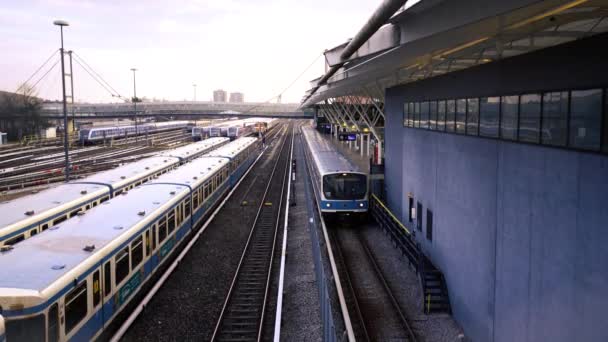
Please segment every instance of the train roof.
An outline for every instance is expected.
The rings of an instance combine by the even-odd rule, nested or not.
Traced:
[[[204,157],[196,159],[189,163],[186,166],[175,169],[168,173],[162,175],[150,182],[150,184],[165,183],[172,183],[181,184],[193,187],[198,186],[206,180],[215,172],[228,163],[229,158],[223,157]]]
[[[311,127],[303,127],[302,129],[303,135],[306,140],[315,163],[321,174],[341,172],[347,171],[349,172],[366,173],[348,159],[327,139],[321,134]]]
[[[2,229],[23,220],[30,220],[35,223],[41,214],[48,211],[83,197],[83,192],[86,192],[87,196],[95,197],[110,192],[107,186],[99,184],[88,184],[66,183],[41,191],[37,193],[0,203],[0,235],[2,235]],[[33,212],[33,215],[27,215],[26,212]]]
[[[208,149],[212,147],[229,141],[229,138],[223,137],[216,137],[207,139],[194,143],[189,144],[175,149],[164,151],[159,154],[161,156],[170,156],[174,157],[185,158],[191,155]]]
[[[142,159],[141,160],[125,164],[116,168],[98,173],[82,179],[77,182],[78,183],[93,182],[111,185],[115,189],[121,187],[147,174],[152,174],[167,167],[169,165],[180,162],[177,157],[161,156],[155,156]]]
[[[152,213],[162,208],[164,210],[184,193],[189,191],[187,187],[178,185],[157,184],[153,186],[142,186],[133,190],[126,196],[119,196],[88,211],[83,216],[77,216],[50,229],[43,234],[39,234],[14,246],[14,249],[0,254],[0,299],[10,294],[10,289],[20,289],[42,291],[64,276],[63,281],[56,286],[64,286],[99,262],[111,251],[122,246],[131,234],[130,230],[140,227],[140,223],[151,220]],[[84,248],[92,245],[96,246],[92,252],[86,252]],[[144,215],[138,215],[143,211]]]
[[[212,157],[225,157],[232,158],[236,155],[241,151],[245,149],[252,144],[257,140],[257,138],[247,137],[241,137],[215,150],[205,154],[205,156]]]

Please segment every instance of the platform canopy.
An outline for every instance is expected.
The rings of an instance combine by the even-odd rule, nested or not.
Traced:
[[[423,0],[410,7],[406,6],[396,13],[347,59],[342,58],[349,42],[327,50],[325,54],[328,70],[338,69],[331,77],[321,77],[311,82],[311,88],[304,97],[300,106],[308,107],[346,96],[365,96],[383,100],[386,88],[456,71],[572,41],[608,31],[608,0],[578,0],[574,1],[554,0],[464,0],[460,1],[438,0]]]

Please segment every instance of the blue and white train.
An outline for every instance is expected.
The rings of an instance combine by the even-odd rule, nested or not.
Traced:
[[[112,138],[120,138],[138,135],[144,135],[149,133],[153,133],[166,131],[183,128],[189,128],[192,124],[188,121],[170,121],[168,122],[144,123],[137,125],[102,127],[82,129],[80,130],[79,135],[80,142],[84,144],[97,142]]]
[[[229,142],[229,138],[214,138],[162,152],[156,156],[150,157],[84,178],[80,180],[60,185],[33,195],[22,197],[8,202],[0,203],[0,247],[20,242],[66,220],[90,209],[120,194],[149,181],[177,167]]]
[[[364,213],[368,211],[368,174],[361,170],[337,150],[335,146],[328,141],[318,132],[310,126],[306,126],[301,129],[305,143],[305,155],[311,170],[317,203],[322,213]]]
[[[128,196],[118,196],[82,215],[50,228],[47,233],[38,235],[0,253],[0,311],[5,321],[6,341],[85,341],[97,339],[103,332],[145,286],[151,284],[154,275],[165,266],[186,239],[233,186],[260,153],[259,144],[255,138],[242,138],[221,148],[228,157],[204,156],[131,191]]]

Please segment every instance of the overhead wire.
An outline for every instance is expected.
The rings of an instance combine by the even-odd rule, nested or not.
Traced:
[[[42,65],[36,69],[36,70],[25,82],[21,83],[17,89],[16,88],[15,93],[17,93],[37,74],[56,54],[59,50],[57,49],[56,51],[55,49]],[[40,80],[37,82],[38,83]]]
[[[85,67],[76,59],[73,59],[73,61],[75,61],[77,65],[81,66],[84,71],[95,81],[111,95],[114,96],[114,93],[105,85],[101,82]]]
[[[90,71],[98,77],[100,81],[107,85],[114,93],[113,95],[120,98],[124,100],[125,99],[117,90],[102,77],[79,55],[73,51],[73,55],[82,63],[81,65],[84,69],[83,63],[88,69],[89,67]]]
[[[257,108],[264,104],[266,104],[282,95],[288,90],[307,72],[318,60],[323,54],[323,52],[322,52],[317,56],[316,56],[312,62],[287,86],[279,93],[276,95],[263,102],[252,107],[244,111],[244,113],[246,113],[252,111],[252,110]]]

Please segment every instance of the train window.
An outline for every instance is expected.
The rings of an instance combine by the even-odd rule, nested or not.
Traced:
[[[502,139],[515,140],[517,136],[518,118],[518,110],[519,102],[518,104],[519,96],[502,96],[501,99],[501,113],[500,134]]]
[[[158,226],[158,236],[159,236],[158,240],[159,244],[165,239],[167,235],[167,231],[166,218],[164,217],[159,221]]]
[[[569,145],[573,147],[588,150],[599,150],[601,141],[600,137],[601,131],[602,109],[602,89],[590,89],[592,90],[572,91],[570,101],[570,124]]]
[[[426,217],[427,215],[426,226],[426,236],[429,241],[432,241],[433,233],[433,215],[432,211],[427,208]]]
[[[32,237],[38,234],[38,230],[36,229],[32,229],[30,232],[30,237]]]
[[[557,146],[564,146],[567,144],[568,114],[568,108],[569,94],[566,90],[561,92],[556,92],[546,93],[543,95],[541,139],[543,144]]]
[[[69,215],[70,218],[76,216],[81,210],[82,209],[77,209],[79,210],[72,211]]]
[[[141,262],[143,259],[143,241],[142,236],[140,236],[134,240],[131,244],[131,269],[135,269]]]
[[[169,214],[168,221],[168,233],[166,234],[171,234],[175,228],[176,224],[175,219],[175,215],[173,211]]]
[[[367,192],[367,178],[365,175],[350,173],[343,173],[341,174],[329,174],[323,176],[323,193],[327,199],[340,200],[345,200],[360,199],[364,198]]]
[[[540,141],[540,128],[541,106],[541,98],[540,94],[529,94],[520,96],[520,104],[519,135],[519,141],[537,143]]]
[[[471,98],[467,100],[467,120],[466,133],[469,135],[478,135],[479,131],[479,98]]]
[[[48,314],[48,319],[47,342],[57,342],[59,339],[59,333],[58,304],[56,303],[50,307]]]
[[[123,191],[121,190],[119,190],[115,192],[114,196],[118,196],[118,195],[122,194]]]
[[[151,247],[150,234],[150,230],[146,230],[145,233],[145,242],[146,252],[146,256],[150,256],[151,252]]]
[[[128,275],[130,271],[129,266],[129,248],[128,246],[119,252],[118,252],[115,258],[115,285],[118,286]]]
[[[93,307],[95,307],[99,304],[101,300],[100,275],[100,271],[98,270],[93,273],[93,282],[92,286],[93,294]]]
[[[465,132],[466,126],[466,109],[467,101],[464,99],[459,99],[457,100],[456,101],[456,132],[462,134],[466,133]]]
[[[87,312],[87,285],[86,281],[80,284],[73,290],[66,295],[65,302],[65,320],[66,334],[73,330],[86,316]]]
[[[187,199],[185,203],[184,217],[186,217],[190,216],[191,205],[190,200],[191,199]]]
[[[456,104],[455,100],[449,100],[447,101],[446,118],[446,131],[449,132],[455,132],[455,114]]]
[[[156,225],[153,225],[151,229],[151,240],[152,250],[153,252],[156,248],[156,240],[157,242],[156,233]]]
[[[43,224],[42,227],[42,231],[44,231],[48,229],[48,224]]]
[[[106,297],[111,294],[111,265],[110,261],[107,261],[104,266],[104,294]]]
[[[5,245],[13,245],[20,242],[24,240],[24,234],[21,234],[9,240],[5,241]]]
[[[53,225],[56,225],[67,220],[67,216],[65,215],[63,216],[58,218],[53,221]]]
[[[481,136],[498,138],[499,121],[500,109],[500,97],[484,97],[480,99],[480,124],[479,133]]]
[[[45,341],[45,317],[43,313],[35,316],[13,320],[5,321],[6,335],[10,341]]]
[[[103,197],[100,201],[100,203],[106,202],[109,198],[109,196],[107,196]]]
[[[419,202],[417,202],[416,217],[417,224],[417,228],[420,232],[422,229],[422,204]]]

